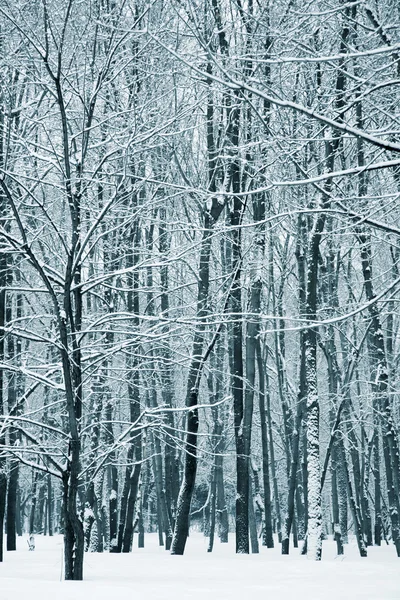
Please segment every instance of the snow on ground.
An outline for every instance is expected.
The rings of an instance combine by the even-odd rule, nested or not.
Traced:
[[[400,562],[392,545],[368,549],[369,558],[359,559],[355,542],[347,545],[345,558],[335,558],[335,544],[329,540],[323,544],[323,561],[316,563],[299,555],[298,550],[291,549],[291,555],[284,557],[280,555],[280,545],[272,550],[260,547],[260,555],[238,556],[234,554],[233,534],[229,545],[222,545],[216,541],[214,552],[207,554],[207,541],[199,532],[190,535],[184,556],[173,556],[159,547],[156,534],[146,535],[146,549],[134,548],[132,554],[85,554],[84,582],[60,582],[63,544],[61,535],[50,538],[36,535],[36,551],[29,552],[26,536],[18,539],[18,551],[5,553],[4,561],[0,566],[0,600],[116,600],[125,599],[156,600],[183,600],[190,599],[245,600],[250,599],[289,600],[400,600]]]

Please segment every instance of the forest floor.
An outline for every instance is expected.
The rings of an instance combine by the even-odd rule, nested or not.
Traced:
[[[0,600],[107,600],[135,598],[143,600],[176,600],[197,599],[240,600],[268,598],[272,600],[339,600],[400,600],[400,560],[396,556],[394,545],[368,548],[369,558],[360,559],[354,541],[345,547],[345,557],[335,558],[335,544],[330,541],[324,542],[322,562],[316,563],[300,555],[298,550],[292,548],[289,556],[281,557],[279,544],[272,551],[261,546],[259,555],[240,556],[234,555],[233,534],[228,545],[221,545],[217,540],[212,554],[207,553],[207,540],[200,533],[193,533],[189,538],[184,556],[173,556],[158,546],[156,534],[146,535],[146,549],[138,549],[136,535],[134,542],[135,546],[131,554],[85,554],[84,582],[62,582],[62,536],[46,537],[37,535],[35,552],[28,551],[27,536],[19,538],[17,552],[5,552],[4,561],[0,566]]]

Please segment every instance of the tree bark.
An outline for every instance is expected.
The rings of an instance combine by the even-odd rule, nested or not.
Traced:
[[[258,338],[256,347],[259,382],[259,407],[261,426],[262,465],[263,482],[264,518],[264,525],[262,543],[269,548],[274,548],[272,517],[271,494],[269,467],[270,460],[269,453],[269,445],[267,425],[267,420],[265,402],[265,383],[264,366],[262,358],[261,344]]]

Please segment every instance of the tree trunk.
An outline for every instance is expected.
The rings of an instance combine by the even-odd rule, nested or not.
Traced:
[[[257,534],[254,542],[254,532],[255,524],[253,498],[249,494],[252,489],[250,474],[251,438],[253,411],[256,367],[256,350],[257,340],[260,332],[259,319],[252,316],[247,324],[246,347],[246,379],[245,398],[243,420],[243,447],[244,453],[243,460],[247,460],[247,468],[248,490],[247,494],[248,512],[248,519],[252,519],[251,527],[252,545],[253,553],[256,544],[258,549]],[[262,282],[258,276],[258,267],[253,267],[254,271],[250,294],[249,311],[251,315],[256,315],[260,312]],[[239,545],[237,541],[237,551],[245,552],[245,545]]]
[[[6,522],[7,544],[7,551],[16,551],[16,526],[17,496],[19,473],[19,461],[13,458],[9,462],[9,479],[7,493],[7,518]],[[14,372],[10,372],[8,378],[8,408],[9,414],[13,414],[17,416],[21,414],[21,407],[19,407],[19,396],[22,392],[20,382],[21,375]],[[13,333],[8,339],[8,356],[10,363],[19,365],[21,354],[21,342],[17,339],[16,344]],[[10,427],[9,439],[9,443],[12,447],[16,446],[20,438],[17,431],[14,427]],[[10,298],[6,311],[6,321],[11,323],[12,319],[12,303]],[[17,306],[16,315],[18,319],[22,316],[20,295],[17,296]],[[10,267],[8,273],[8,285],[12,285],[12,276]]]
[[[380,449],[379,428],[376,423],[377,419],[375,415],[374,422],[374,431],[373,454],[374,476],[374,502],[375,514],[374,537],[374,544],[380,547],[382,539],[382,523],[381,500],[381,488],[380,465]]]
[[[164,480],[165,488],[165,495],[168,514],[168,518],[170,525],[173,531],[175,524],[177,500],[179,492],[179,463],[174,432],[175,432],[175,419],[173,410],[167,410],[165,418],[166,419],[170,434],[164,446],[164,458],[165,476]],[[167,340],[162,349],[162,367],[161,371],[162,389],[162,395],[163,403],[167,409],[172,409],[173,387],[173,375],[171,353],[168,341],[168,330],[166,325]],[[168,264],[165,264],[160,267],[160,281],[161,287],[160,302],[162,315],[167,321],[169,317],[169,275]],[[170,248],[170,239],[166,227],[166,219],[167,215],[165,206],[161,205],[159,211],[159,249],[161,256],[167,256]],[[166,539],[166,550],[170,550],[172,540]]]
[[[217,507],[218,515],[219,533],[220,543],[228,543],[229,527],[229,521],[228,512],[225,495],[223,460],[223,456],[221,455],[217,455],[216,468],[217,492]]]
[[[52,483],[51,476],[49,473],[47,476],[47,507],[48,535],[53,537],[53,498]]]
[[[252,554],[259,554],[259,547],[257,531],[256,517],[255,513],[253,497],[253,484],[251,476],[249,474],[249,530],[250,536],[251,550]]]
[[[355,496],[351,482],[343,440],[340,439],[338,445],[338,457],[344,470],[344,475],[346,479],[348,499],[352,515],[354,528],[359,552],[361,557],[367,557],[367,550],[364,541],[359,509],[358,505],[357,505]]]
[[[337,555],[341,555],[344,553],[343,544],[342,533],[340,523],[340,518],[337,481],[337,466],[336,447],[334,446],[332,450],[331,469],[331,488],[332,506],[333,528],[334,539],[336,543],[337,547]]]
[[[10,465],[10,471],[7,495],[7,551],[16,551],[16,524],[17,502],[17,497],[19,473],[19,465],[18,461],[12,461]]]
[[[223,207],[215,198],[210,212],[205,213],[204,229],[200,254],[199,279],[197,301],[197,310],[198,324],[194,335],[192,360],[189,371],[186,396],[187,418],[184,463],[184,472],[178,499],[175,527],[171,548],[171,554],[183,555],[189,531],[189,520],[190,506],[195,482],[197,467],[197,435],[199,424],[197,404],[202,370],[204,363],[202,356],[204,341],[204,332],[205,326],[204,319],[207,313],[207,303],[209,291],[211,242],[213,229],[215,223],[222,211]]]
[[[129,492],[126,511],[126,516],[122,539],[122,552],[127,553],[131,551],[133,539],[133,522],[135,514],[135,508],[138,490],[140,472],[141,468],[141,463],[137,463],[130,469],[129,484]]]
[[[376,364],[376,378],[374,386],[376,391],[376,405],[380,418],[380,422],[383,433],[383,452],[386,476],[388,498],[393,540],[396,547],[397,554],[400,558],[400,530],[399,515],[400,511],[399,494],[399,479],[400,469],[398,436],[393,421],[388,385],[388,368],[381,321],[377,304],[371,303],[375,297],[372,281],[372,253],[369,239],[361,233],[359,239],[361,246],[360,250],[365,293],[367,301],[369,301],[368,310],[371,319],[370,334],[370,346],[372,354],[371,360]]]
[[[5,360],[5,335],[6,313],[6,304],[7,298],[6,294],[7,274],[7,254],[2,247],[0,250],[0,360],[3,364]],[[0,562],[3,562],[4,519],[5,514],[7,487],[6,463],[5,458],[0,457]],[[7,200],[4,193],[0,190],[0,224],[1,228],[6,229],[7,225]],[[4,168],[4,142],[5,138],[4,123],[4,110],[0,110],[0,167]],[[4,388],[4,369],[0,367],[0,415],[5,415]],[[0,437],[0,447],[5,445],[6,440],[4,428],[1,428]],[[1,92],[0,99],[3,104],[4,101],[4,93]],[[0,47],[2,48],[2,41]]]
[[[64,558],[65,580],[83,580],[84,539],[84,535],[82,523],[76,514],[78,485],[76,472],[75,469],[63,473],[63,506],[64,528]]]
[[[262,358],[262,354],[260,341],[258,338],[257,343],[257,359],[259,382],[259,407],[261,427],[262,462],[264,513],[264,525],[262,543],[269,548],[274,548],[272,519],[271,496],[269,469],[269,457],[268,440],[267,421],[265,403],[265,385],[264,366]]]
[[[109,491],[108,499],[109,521],[109,551],[114,552],[118,551],[118,493],[119,489],[118,482],[118,469],[114,463],[115,459],[115,453],[110,453],[110,463],[107,467],[107,487]],[[111,448],[114,443],[114,436],[112,423],[113,413],[112,409],[113,405],[108,388],[106,394],[105,412],[104,443]],[[121,513],[122,511],[122,499],[121,501]]]
[[[3,465],[0,463],[0,562],[3,562],[3,550],[4,528],[4,522],[6,501],[7,489],[7,478],[6,474],[3,469]]]
[[[277,524],[278,540],[280,543],[282,539],[282,527],[280,507],[280,502],[275,456],[273,435],[272,420],[271,406],[269,388],[269,378],[265,363],[264,367],[265,389],[266,409],[268,432],[269,449],[271,472],[273,487],[274,506],[275,510]]]
[[[37,496],[37,492],[38,472],[33,470],[32,475],[32,483],[31,500],[31,504],[29,520],[29,534],[31,535],[35,533],[35,520],[36,514]]]
[[[322,548],[322,515],[320,483],[321,479],[320,473],[319,416],[320,411],[317,384],[317,332],[314,326],[304,331],[305,357],[306,393],[307,434],[307,462],[308,520],[307,555],[314,560],[321,560]],[[317,298],[318,256],[322,230],[324,226],[325,217],[323,213],[317,219],[311,236],[308,259],[306,313],[310,321],[316,320]]]
[[[214,543],[216,520],[216,499],[217,487],[216,482],[217,478],[216,474],[217,468],[217,452],[214,453],[213,463],[211,471],[210,486],[210,511],[209,534],[209,542],[207,552],[212,552]]]

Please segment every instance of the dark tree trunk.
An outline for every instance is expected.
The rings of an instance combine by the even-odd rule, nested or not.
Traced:
[[[138,492],[139,480],[142,463],[142,435],[140,427],[138,431],[133,430],[129,442],[132,448],[132,466],[126,470],[126,479],[127,489],[123,490],[127,493],[125,520],[123,520],[122,501],[121,506],[118,546],[119,551],[130,552],[133,540],[133,522],[135,514],[135,505]],[[130,422],[134,425],[138,425],[140,417],[140,383],[138,349],[137,344],[131,349],[126,362],[127,371],[128,393],[130,412]],[[129,272],[128,280],[127,309],[132,316],[133,325],[138,328],[140,324],[139,316],[140,312],[139,299],[139,275],[137,269]],[[128,241],[130,249],[126,262],[128,268],[132,269],[139,262],[139,245],[141,237],[140,224],[137,219],[130,230]],[[138,199],[135,194],[134,201],[135,208],[138,203]]]
[[[261,344],[258,338],[257,343],[257,359],[259,382],[259,407],[261,426],[262,463],[264,512],[264,527],[262,536],[262,543],[269,548],[274,548],[272,517],[271,496],[269,468],[269,456],[268,439],[267,422],[265,402],[265,385],[264,366],[262,358]]]
[[[216,515],[218,504],[218,487],[221,486],[222,502],[225,506],[223,475],[223,450],[224,446],[223,431],[223,417],[222,412],[223,408],[217,404],[222,399],[223,348],[221,336],[216,345],[216,349],[212,353],[210,359],[210,373],[208,377],[208,384],[213,425],[210,443],[213,456],[210,478],[210,485],[208,505],[209,507],[209,520],[208,527],[209,543],[207,551],[212,553],[214,543],[216,524]]]
[[[377,418],[375,417],[374,431],[373,454],[374,480],[374,504],[375,514],[374,537],[374,544],[380,547],[382,539],[382,521],[381,500],[381,496],[380,457],[380,442],[379,435],[380,437],[379,429],[376,422]]]
[[[171,510],[168,510],[165,488],[164,466],[162,461],[163,456],[160,437],[154,430],[151,434],[151,438],[153,450],[152,455],[153,472],[157,495],[158,530],[160,547],[164,545],[164,534],[165,536],[165,547],[169,551],[172,541],[172,531]],[[148,396],[150,407],[154,409],[158,409],[157,394],[156,362],[153,358],[154,353],[151,347],[148,355],[150,359],[149,368],[152,372]],[[147,302],[146,311],[149,316],[155,317],[153,269],[152,266],[147,266]],[[147,231],[146,240],[146,246],[150,256],[152,255],[154,243],[154,224],[156,221],[158,208],[154,210],[153,221]],[[167,411],[169,412],[173,415],[173,411]]]
[[[167,422],[169,435],[164,447],[165,482],[165,496],[168,514],[168,518],[170,525],[173,531],[175,524],[177,499],[179,492],[179,463],[174,431],[176,432],[174,412],[167,409],[165,418]],[[171,354],[168,342],[162,349],[162,355],[163,363],[161,372],[162,388],[162,396],[164,405],[168,409],[172,409],[173,385],[173,378]],[[161,266],[160,271],[161,295],[160,300],[162,316],[167,320],[169,316],[169,297],[168,293],[169,283],[169,274],[168,265],[166,264]],[[170,241],[166,226],[166,209],[164,205],[159,209],[159,249],[161,256],[167,256],[170,248]],[[166,550],[170,550],[172,540],[166,539]],[[166,333],[168,333],[167,326]]]
[[[215,468],[214,472],[215,482],[215,499],[216,509],[218,516],[219,535],[221,543],[227,543],[229,530],[228,512],[225,495],[224,472],[224,461],[225,439],[224,431],[226,426],[226,406],[212,406],[213,424],[213,441],[215,457],[214,464]],[[220,337],[215,351],[215,363],[214,367],[215,381],[215,393],[213,396],[213,402],[219,402],[223,397],[224,352],[225,348],[222,337]]]
[[[119,516],[118,533],[117,544],[112,544],[110,539],[110,552],[115,552],[119,553],[122,551],[123,535],[126,518],[127,509],[130,485],[131,468],[128,466],[125,471],[124,484],[121,497],[120,510]],[[132,461],[134,453],[133,447],[131,445],[128,450],[127,457],[127,462],[128,464]]]
[[[217,484],[216,486],[217,478],[216,474],[217,468],[217,452],[214,453],[213,463],[211,471],[210,484],[210,488],[209,501],[210,507],[209,538],[209,542],[207,552],[212,552],[213,548],[215,535],[216,517],[216,502]]]
[[[110,465],[108,468],[109,473],[110,487],[109,500],[108,504],[109,508],[109,547],[111,553],[117,547],[118,533],[118,471],[116,465]]]
[[[98,551],[100,537],[102,542],[102,533],[97,526],[99,521],[98,508],[98,500],[96,496],[95,479],[99,475],[95,473],[95,467],[99,444],[100,436],[100,425],[102,413],[102,401],[104,393],[104,386],[101,378],[97,381],[95,380],[92,385],[91,403],[90,412],[92,424],[90,432],[89,465],[91,465],[87,473],[87,485],[85,501],[84,523],[85,545],[85,551],[92,550]],[[97,542],[94,547],[91,541],[92,528],[95,523],[97,528]]]
[[[359,508],[357,504],[350,477],[345,449],[344,447],[343,440],[340,439],[338,445],[338,458],[344,470],[344,475],[346,479],[348,499],[352,515],[354,528],[359,552],[361,557],[367,557],[367,549],[364,541],[361,521]]]
[[[286,468],[288,480],[290,479],[291,465],[291,441],[293,425],[293,421],[287,397],[285,381],[285,370],[284,366],[285,362],[285,322],[283,318],[283,294],[285,278],[285,272],[281,273],[281,282],[277,295],[275,291],[274,260],[274,246],[273,237],[270,233],[269,250],[269,280],[272,299],[272,308],[273,314],[279,314],[278,325],[274,332],[275,359],[276,365],[278,393],[282,410],[283,426],[283,438],[285,450]],[[285,547],[287,542],[283,539],[285,534],[283,530],[282,535],[282,541]],[[285,243],[285,253],[289,238],[287,235]],[[291,522],[294,517],[294,512],[291,517]],[[283,258],[283,265],[285,265],[285,258]]]
[[[372,530],[372,522],[368,498],[368,494],[370,471],[370,466],[369,461],[371,452],[370,451],[369,445],[366,439],[366,433],[363,423],[361,429],[361,488],[360,492],[361,498],[361,516],[363,531],[363,535],[367,546],[371,546],[373,537]]]
[[[21,491],[18,485],[17,494],[17,505],[16,503],[17,508],[16,513],[16,530],[18,537],[22,536],[22,532],[23,510],[23,506],[21,500]]]
[[[249,530],[250,536],[251,550],[252,554],[259,554],[259,547],[257,529],[256,518],[254,506],[253,495],[253,484],[251,476],[249,474]]]
[[[164,478],[162,459],[162,452],[160,439],[158,435],[152,432],[153,444],[153,469],[157,495],[157,510],[159,514],[159,526],[160,546],[164,545],[163,533],[165,536],[165,545],[167,550],[169,550],[172,542],[172,527],[169,518],[169,513],[168,513],[165,493]],[[155,398],[155,396],[151,405],[155,408],[157,405]],[[154,388],[150,391],[150,395],[155,395],[155,390]]]
[[[145,546],[145,532],[143,514],[143,499],[141,496],[140,501],[140,503],[138,519],[138,548],[144,548]]]
[[[249,554],[249,469],[245,428],[250,425],[250,420],[246,422],[244,402],[243,375],[243,342],[241,268],[241,231],[240,227],[243,207],[241,198],[235,195],[233,201],[233,209],[230,216],[230,223],[232,227],[232,260],[233,280],[230,297],[231,301],[230,308],[235,317],[230,330],[231,334],[232,356],[231,366],[232,390],[234,413],[234,425],[236,453],[236,553]],[[233,148],[237,148],[239,141],[239,110],[237,106],[239,100],[235,94],[233,101],[237,105],[230,110],[229,126],[231,143]],[[232,190],[234,194],[240,192],[240,165],[235,157],[231,163],[231,170]]]
[[[183,555],[189,531],[189,520],[190,506],[195,482],[197,467],[197,435],[199,423],[197,404],[201,377],[204,360],[202,356],[204,341],[204,331],[205,327],[204,318],[207,313],[207,302],[209,293],[211,240],[214,224],[222,211],[223,207],[215,198],[210,212],[205,213],[204,229],[200,254],[199,279],[197,301],[197,310],[198,324],[194,335],[193,346],[193,358],[190,366],[187,387],[186,398],[187,416],[183,479],[178,497],[177,514],[173,539],[171,549],[172,554]]]
[[[71,470],[63,473],[63,508],[64,530],[64,554],[65,580],[83,580],[84,539],[83,524],[76,513],[77,505],[77,495],[78,487],[76,474]]]
[[[304,339],[304,335],[301,331],[300,338],[300,359],[299,382],[299,390],[297,400],[296,420],[294,430],[292,434],[291,451],[291,460],[288,491],[287,510],[284,527],[282,533],[282,554],[289,554],[290,535],[295,513],[295,497],[297,486],[298,468],[300,449],[300,440],[302,423],[305,415],[306,381],[305,375],[306,357]],[[305,291],[303,287],[305,284],[302,269],[304,264],[300,263],[299,268],[300,289],[299,294],[303,311],[304,309],[304,301]],[[302,260],[298,255],[298,262]]]
[[[290,471],[288,493],[288,499],[287,512],[282,533],[282,545],[281,552],[285,555],[289,554],[289,549],[290,535],[295,513],[295,498],[298,469],[299,449],[299,445],[301,429],[302,413],[302,407],[304,396],[301,396],[298,401],[298,407],[294,432],[292,435],[292,447]]]
[[[388,498],[393,540],[396,547],[397,554],[400,558],[400,530],[399,515],[400,511],[399,492],[399,482],[400,468],[398,435],[393,420],[388,383],[388,368],[381,320],[377,304],[372,302],[375,297],[372,281],[372,252],[369,240],[364,234],[359,235],[362,269],[366,299],[370,302],[368,309],[371,321],[369,344],[372,354],[371,360],[376,364],[376,377],[374,386],[376,397],[375,403],[380,417],[380,423],[383,434],[383,452],[386,476]]]
[[[306,415],[305,407],[306,393],[306,366],[305,339],[304,332],[300,331],[300,340],[299,387],[297,399],[297,405],[295,426],[292,434],[291,447],[291,461],[289,473],[287,505],[287,509],[284,526],[282,532],[282,546],[281,550],[284,555],[289,554],[290,536],[295,513],[295,496],[297,487],[298,467],[300,451],[300,440],[302,424]],[[298,270],[299,288],[299,311],[300,315],[304,315],[306,311],[306,288],[305,253],[304,249],[305,241],[305,228],[303,220],[300,216],[298,222],[298,238],[296,250],[296,258]],[[289,447],[287,443],[286,450],[288,456]]]
[[[38,501],[38,508],[36,518],[36,524],[35,529],[37,533],[42,533],[44,529],[45,513],[45,491],[42,479],[44,479],[41,477],[39,490]]]
[[[278,534],[278,541],[281,542],[282,537],[282,525],[280,507],[280,502],[275,456],[272,422],[271,404],[270,400],[269,385],[269,379],[265,361],[264,362],[265,393],[264,395],[266,402],[266,410],[268,430],[269,453],[270,459],[271,473],[273,485],[274,505],[275,510]]]
[[[219,535],[221,543],[228,543],[229,525],[229,521],[228,512],[225,495],[224,475],[223,464],[223,456],[218,454],[216,464],[217,495],[217,509],[218,513]]]
[[[53,537],[53,498],[52,483],[51,476],[49,473],[47,476],[47,507],[48,535]]]
[[[0,562],[3,562],[3,550],[4,528],[4,522],[6,502],[7,486],[7,478],[6,474],[3,470],[3,466],[4,465],[0,464]]]
[[[4,364],[5,354],[5,337],[6,307],[7,261],[7,254],[2,248],[0,251],[0,361]],[[5,458],[0,457],[0,563],[3,559],[4,521],[5,514],[7,487],[6,465]],[[0,167],[4,168],[4,148],[3,146],[5,138],[4,129],[4,110],[0,110]],[[7,200],[4,193],[0,192],[0,226],[5,229],[7,225]],[[4,388],[4,369],[0,368],[0,415],[5,415]],[[6,440],[4,430],[0,434],[0,448],[5,445]],[[0,97],[2,104],[4,100],[3,92],[2,91]]]
[[[349,527],[348,522],[348,510],[347,487],[346,474],[344,466],[339,460],[336,464],[337,487],[338,491],[339,519],[341,535],[343,543],[346,544],[348,543],[348,531]]]
[[[260,331],[259,321],[258,317],[251,317],[247,325],[246,346],[246,383],[243,422],[243,443],[244,455],[243,460],[247,458],[248,500],[248,519],[252,519],[250,532],[251,536],[252,551],[255,552],[255,544],[258,552],[257,534],[254,534],[255,525],[254,508],[252,496],[250,492],[252,488],[250,474],[251,438],[253,410],[256,368],[256,351],[257,341]],[[261,298],[262,282],[259,276],[259,269],[256,264],[253,268],[254,272],[250,295],[249,311],[251,315],[256,315],[260,312]],[[244,552],[245,546],[239,546],[237,542],[237,551]]]
[[[18,461],[12,461],[10,465],[10,470],[7,497],[7,531],[6,529],[7,537],[7,551],[16,551],[16,528],[17,506],[18,478],[19,480],[19,465]]]
[[[115,454],[114,452],[110,454],[110,464],[107,468],[107,481],[109,492],[108,502],[109,516],[109,551],[114,552],[118,551],[118,493],[119,489],[118,482],[118,471],[116,465],[114,464],[115,458]],[[114,437],[112,423],[113,412],[112,409],[113,404],[108,390],[107,390],[105,410],[105,421],[106,421],[104,437],[104,442],[108,447],[112,447],[114,443]],[[123,494],[121,501],[121,513],[123,508],[123,499],[127,496]]]
[[[84,526],[85,547],[85,551],[88,551],[90,547],[92,528],[95,521],[94,506],[95,502],[94,483],[93,481],[90,481],[87,487],[86,494],[85,503]]]
[[[7,518],[6,522],[7,544],[7,551],[16,551],[16,526],[17,496],[19,473],[19,461],[12,458],[9,464],[9,480],[7,492]],[[18,396],[22,393],[20,382],[21,376],[14,372],[10,372],[8,378],[8,406],[9,414],[17,415],[21,414],[21,409]],[[8,356],[10,363],[20,365],[21,343],[19,339],[16,343],[12,334],[8,340]],[[20,438],[15,427],[10,427],[9,440],[10,446],[15,446]],[[6,310],[6,321],[11,323],[13,309],[11,299],[9,300]],[[18,294],[17,301],[17,318],[21,318],[21,299]],[[12,276],[10,267],[8,273],[8,285],[12,285]]]
[[[122,546],[122,552],[126,553],[131,551],[133,539],[133,524],[135,513],[135,508],[138,490],[140,472],[141,468],[141,463],[134,465],[131,471],[129,483],[129,493],[127,505],[125,525],[123,533]]]
[[[35,533],[35,522],[36,514],[37,496],[37,492],[38,472],[32,472],[32,483],[31,500],[31,504],[29,520],[29,533],[30,535]]]
[[[342,533],[340,523],[339,501],[338,498],[337,475],[337,465],[336,448],[335,444],[332,450],[331,469],[331,486],[332,506],[333,528],[334,539],[336,543],[337,547],[337,554],[341,556],[344,552],[343,545]]]
[[[305,531],[308,532],[308,480],[307,457],[307,437],[306,420],[306,416],[303,420],[302,431],[303,429],[302,444],[302,463],[301,465],[303,477],[304,503],[305,516],[304,523]],[[302,556],[307,554],[307,532],[301,552]]]
[[[176,524],[171,549],[171,554],[183,555],[189,531],[189,517],[191,500],[195,482],[197,467],[197,434],[199,422],[198,419],[198,408],[190,408],[187,414],[187,431],[185,443],[185,454],[183,480],[181,486],[178,499]],[[192,407],[196,407],[198,402],[198,389],[194,388],[190,393],[188,388],[187,406]]]

